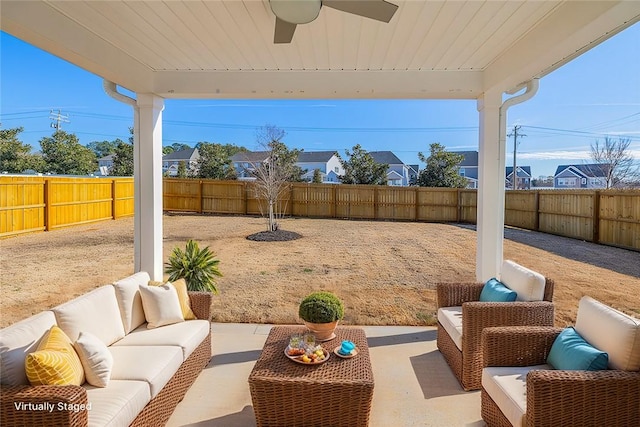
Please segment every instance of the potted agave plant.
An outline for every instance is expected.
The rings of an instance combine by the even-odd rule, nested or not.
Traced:
[[[172,282],[181,278],[185,279],[188,291],[202,291],[217,294],[218,290],[215,278],[223,276],[218,268],[219,260],[215,258],[215,254],[211,252],[208,246],[202,249],[199,248],[198,243],[193,240],[189,240],[184,251],[177,247],[173,249],[173,251],[168,260],[165,271],[169,276],[168,280]]]
[[[343,319],[344,313],[344,307],[342,302],[335,294],[328,292],[321,291],[312,293],[303,299],[299,306],[299,317],[304,321],[305,325],[316,337],[316,341],[325,341],[335,338],[334,332],[339,320]]]

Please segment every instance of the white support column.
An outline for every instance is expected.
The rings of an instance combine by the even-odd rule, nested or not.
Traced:
[[[493,277],[498,277],[503,256],[505,189],[505,145],[500,136],[500,107],[502,103],[502,93],[496,91],[485,93],[478,100],[479,122],[479,162],[478,177],[479,183],[477,197],[477,230],[476,279],[483,282]]]
[[[152,280],[161,281],[163,277],[163,236],[162,215],[163,211],[162,188],[162,113],[164,106],[164,99],[152,94],[137,94],[138,117],[137,136],[134,149],[135,191],[135,229],[134,233],[135,271],[147,271],[150,275]]]

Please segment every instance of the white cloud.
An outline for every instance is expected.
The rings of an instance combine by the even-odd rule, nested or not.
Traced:
[[[574,151],[560,150],[558,151],[546,151],[522,153],[518,153],[518,158],[522,159],[537,160],[583,160],[587,161],[591,159],[590,150],[578,150]],[[628,151],[634,158],[639,159],[640,157],[640,149],[632,149]]]

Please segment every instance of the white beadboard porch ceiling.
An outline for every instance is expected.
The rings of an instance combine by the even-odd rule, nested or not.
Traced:
[[[272,42],[275,18],[266,0],[118,1],[12,1],[2,1],[0,12],[3,30],[135,92],[156,94],[170,98],[202,98],[206,97],[279,98],[476,98],[483,92],[493,88],[503,91],[531,78],[542,76],[640,19],[640,1],[505,1],[459,0],[451,1],[389,0],[400,6],[390,23],[383,23],[323,7],[318,18],[309,24],[298,25],[292,43],[276,45]]]

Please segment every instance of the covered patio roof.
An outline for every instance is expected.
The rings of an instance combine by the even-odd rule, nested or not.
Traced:
[[[640,20],[640,1],[575,1],[389,0],[399,7],[388,24],[325,7],[311,23],[298,25],[291,44],[273,44],[275,18],[268,0],[143,1],[25,1],[3,0],[0,6],[2,30],[137,94],[134,105],[136,137],[136,268],[148,271],[157,280],[162,274],[162,206],[161,183],[162,112],[165,98],[270,98],[283,99],[323,98],[478,99],[479,116],[479,184],[477,277],[483,280],[498,274],[501,260],[504,217],[504,119],[508,105],[503,105],[503,94],[523,87]],[[529,97],[535,93],[535,84],[529,84]]]

